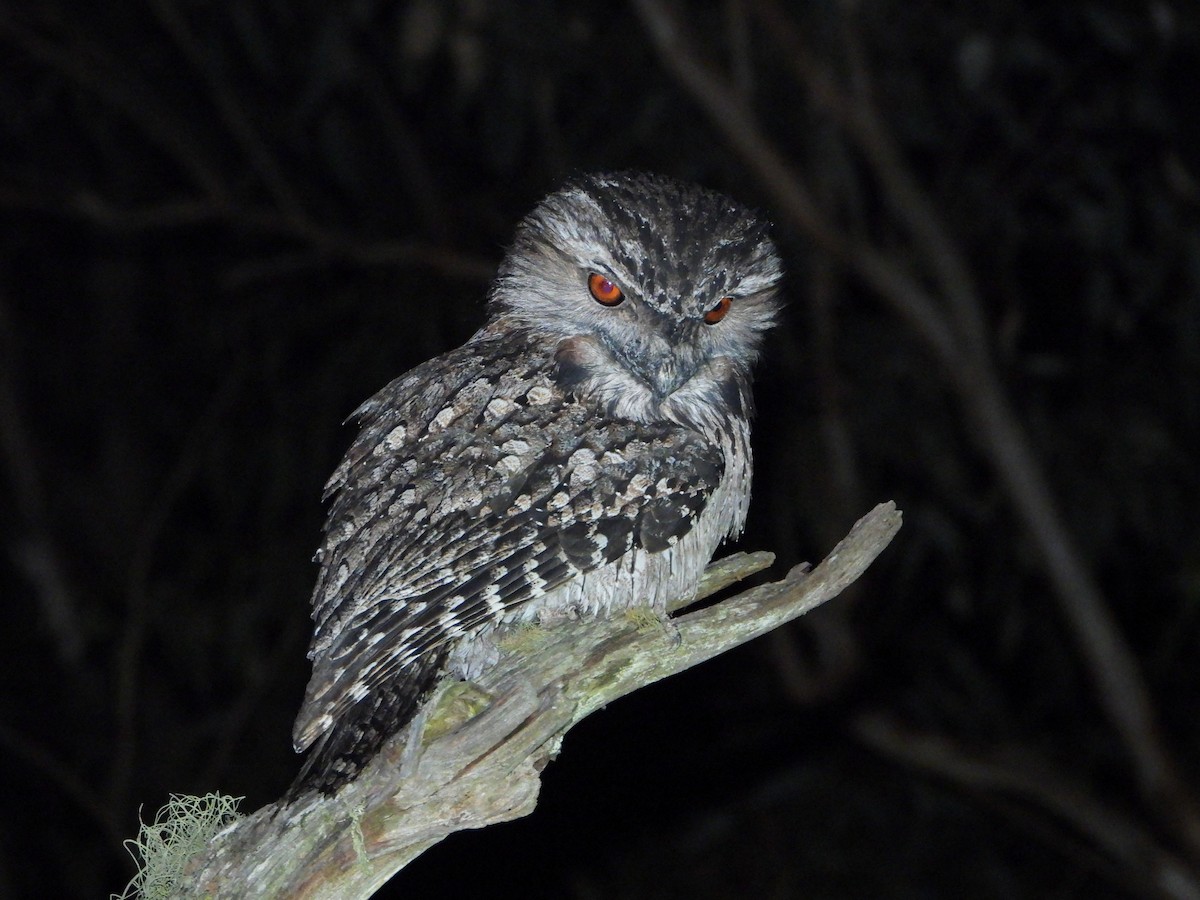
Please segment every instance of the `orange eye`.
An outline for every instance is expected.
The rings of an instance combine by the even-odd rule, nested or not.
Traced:
[[[603,275],[594,272],[588,279],[589,289],[595,300],[605,306],[614,307],[620,304],[624,299],[623,293],[617,285]]]
[[[716,306],[706,312],[703,317],[704,322],[709,325],[714,325],[720,322],[726,315],[730,309],[732,304],[732,298],[725,297],[720,300]]]

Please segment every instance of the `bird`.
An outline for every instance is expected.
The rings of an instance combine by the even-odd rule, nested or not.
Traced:
[[[691,593],[721,541],[740,534],[746,519],[751,481],[752,372],[766,332],[777,321],[782,266],[765,219],[719,192],[660,175],[617,171],[576,176],[545,198],[520,223],[489,290],[487,322],[467,342],[395,379],[352,414],[361,430],[326,485],[327,516],[312,603],[311,678],[292,733],[296,752],[311,751],[288,795],[335,794],[410,722],[443,677],[474,680],[499,658],[496,640],[507,628],[647,608],[665,620],[667,602]]]

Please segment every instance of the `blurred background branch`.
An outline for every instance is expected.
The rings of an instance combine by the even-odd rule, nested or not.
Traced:
[[[838,247],[848,271],[868,273],[867,283],[907,321],[921,323],[914,330],[944,366],[947,385],[958,394],[964,419],[975,426],[975,437],[1005,486],[1006,495],[1034,541],[1097,691],[1097,698],[1128,748],[1139,784],[1151,810],[1177,830],[1200,860],[1200,816],[1160,737],[1158,718],[1134,657],[1063,520],[1054,497],[992,361],[991,341],[969,267],[904,161],[874,104],[871,74],[866,71],[852,4],[839,20],[853,93],[834,88],[835,74],[820,70],[782,10],[770,0],[754,0],[765,21],[765,33],[781,36],[782,49],[795,61],[800,87],[823,99],[823,107],[838,110],[837,119],[879,183],[883,203],[908,231],[909,242],[883,252],[867,247],[853,247],[848,237],[832,235],[825,216],[814,209],[812,189],[791,169],[746,107],[738,102],[733,87],[704,65],[705,55],[689,42],[680,24],[659,0],[635,0],[649,33],[668,67],[764,183],[769,195],[782,198],[781,211],[818,243]],[[903,271],[915,263],[924,281],[937,285],[935,295],[912,283]]]

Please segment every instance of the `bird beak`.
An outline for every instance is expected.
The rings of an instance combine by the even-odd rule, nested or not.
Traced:
[[[680,369],[675,360],[669,358],[665,358],[660,360],[647,371],[649,385],[659,399],[664,399],[673,393],[691,377],[692,373]]]

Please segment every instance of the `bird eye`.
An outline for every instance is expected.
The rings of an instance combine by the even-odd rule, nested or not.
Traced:
[[[732,305],[732,298],[728,297],[724,297],[712,308],[705,313],[703,317],[704,322],[709,325],[714,325],[720,322],[725,317]]]
[[[620,304],[625,299],[622,291],[616,284],[601,274],[594,273],[589,276],[588,281],[589,290],[596,301],[607,307],[614,307]]]

